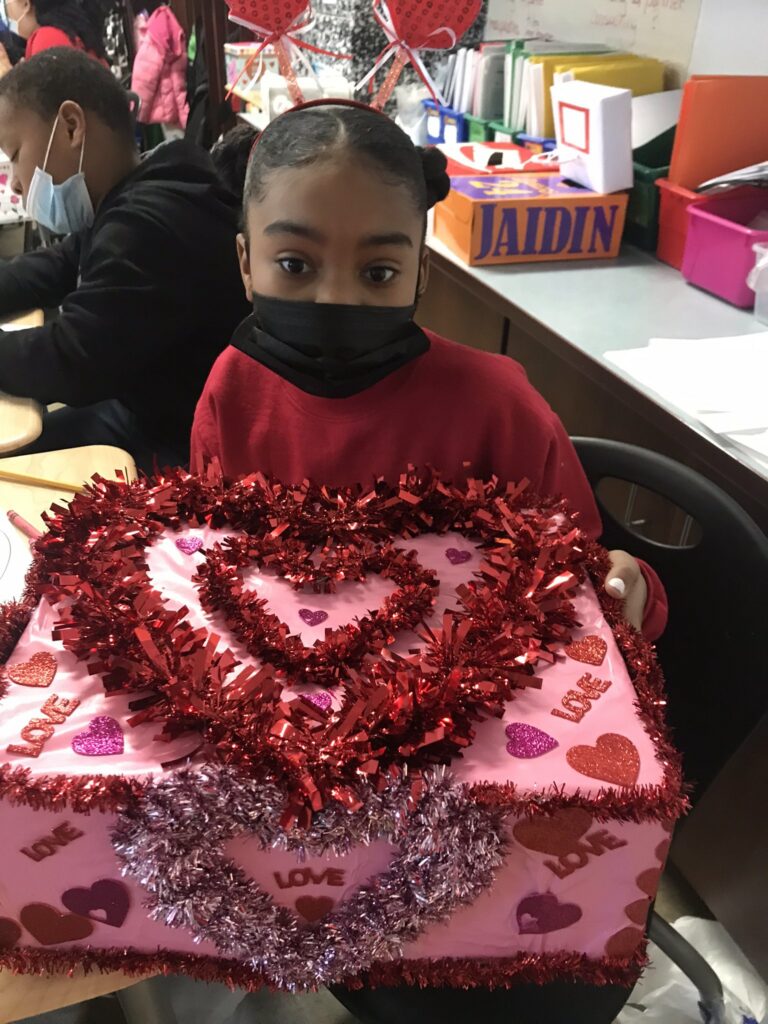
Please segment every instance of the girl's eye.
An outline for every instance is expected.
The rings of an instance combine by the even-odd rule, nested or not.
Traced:
[[[376,266],[367,269],[365,272],[371,282],[378,285],[389,283],[398,272],[392,268],[381,266]]]
[[[285,257],[277,261],[279,266],[287,273],[293,275],[301,275],[307,273],[310,269],[305,260],[297,257]]]

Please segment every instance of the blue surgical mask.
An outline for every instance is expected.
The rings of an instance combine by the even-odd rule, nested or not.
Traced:
[[[8,27],[11,34],[18,36],[20,35],[19,30],[19,21],[14,19],[8,19]]]
[[[58,116],[52,130],[47,149],[43,168],[36,167],[29,188],[25,206],[28,216],[54,233],[63,235],[78,232],[91,226],[94,219],[94,210],[82,170],[85,140],[82,145],[78,172],[60,184],[54,184],[51,175],[45,170],[58,123]]]

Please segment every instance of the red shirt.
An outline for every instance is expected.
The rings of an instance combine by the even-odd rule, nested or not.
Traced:
[[[78,37],[75,42],[61,29],[50,26],[40,26],[27,40],[25,55],[28,59],[41,52],[51,48],[60,47],[68,47],[85,51],[85,47]],[[97,59],[95,54],[89,51],[89,55]],[[106,64],[102,59],[101,63]]]
[[[345,399],[320,398],[305,393],[235,347],[228,347],[215,362],[195,412],[191,442],[192,469],[199,472],[211,458],[218,457],[226,476],[234,478],[258,469],[293,484],[308,478],[334,486],[365,484],[379,475],[394,481],[408,463],[437,468],[447,479],[463,480],[468,474],[487,479],[496,474],[502,481],[530,480],[532,488],[541,494],[564,496],[579,514],[581,527],[595,539],[603,530],[593,495],[573,447],[559,419],[529,383],[521,366],[506,356],[493,355],[462,346],[429,333],[431,350],[361,393]],[[666,622],[666,596],[655,572],[644,566],[649,593],[643,632],[651,639],[658,638]]]

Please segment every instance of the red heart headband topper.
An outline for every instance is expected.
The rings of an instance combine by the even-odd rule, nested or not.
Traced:
[[[421,59],[420,51],[453,49],[477,18],[482,7],[482,0],[373,0],[373,14],[389,41],[371,70],[356,86],[357,90],[372,82],[379,70],[394,56],[394,61],[372,104],[376,107],[383,107],[389,99],[406,64],[410,62],[436,102],[444,106],[445,101]]]
[[[443,99],[419,55],[419,51],[452,49],[475,21],[482,7],[482,0],[373,0],[373,15],[389,40],[372,69],[356,86],[357,91],[373,80],[378,71],[394,57],[394,62],[371,105],[381,108],[386,104],[406,64],[411,63],[435,100],[442,103]],[[294,61],[302,65],[309,75],[314,76],[314,70],[303,51],[342,59],[352,59],[350,54],[338,54],[315,46],[300,37],[314,26],[310,0],[227,0],[231,21],[253,31],[260,40],[260,45],[230,89],[230,93],[245,74],[249,73],[261,52],[269,45],[273,47],[294,104],[301,104],[304,98],[297,80]]]
[[[252,31],[260,41],[259,46],[249,59],[235,82],[230,85],[229,96],[242,78],[250,74],[257,59],[266,47],[271,46],[277,57],[281,74],[286,80],[290,97],[295,104],[303,103],[304,97],[299,85],[294,64],[299,64],[310,77],[316,77],[314,69],[306,57],[304,51],[340,59],[352,59],[350,54],[340,54],[314,46],[300,36],[315,26],[310,0],[226,0],[230,11],[229,20]]]

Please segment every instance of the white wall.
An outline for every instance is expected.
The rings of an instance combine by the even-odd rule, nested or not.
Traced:
[[[694,42],[690,65],[690,74],[768,74],[768,0],[702,0],[700,19]]]

